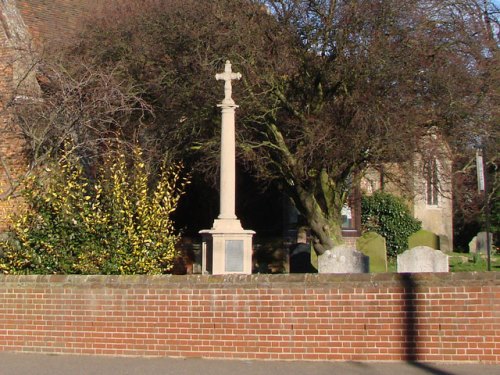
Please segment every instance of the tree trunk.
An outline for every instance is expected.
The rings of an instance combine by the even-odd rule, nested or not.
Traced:
[[[334,246],[343,242],[342,235],[342,230],[341,209],[344,203],[346,195],[341,191],[335,191],[340,189],[331,188],[322,192],[328,194],[328,199],[318,199],[312,188],[308,189],[300,185],[294,186],[296,194],[292,194],[296,206],[307,221],[315,238],[314,241],[314,250],[320,255]]]
[[[283,135],[275,124],[270,124],[267,129],[282,157],[281,171],[283,180],[287,182],[288,194],[293,200],[298,210],[305,218],[315,237],[314,244],[315,251],[320,255],[326,251],[332,249],[334,245],[342,243],[342,228],[341,211],[349,192],[346,186],[347,177],[343,174],[339,173],[336,181],[323,167],[315,176],[309,176],[303,172],[309,169],[303,165],[303,161],[291,153]]]

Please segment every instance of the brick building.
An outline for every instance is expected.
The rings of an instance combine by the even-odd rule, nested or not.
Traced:
[[[40,89],[37,79],[37,63],[42,54],[50,52],[50,46],[59,46],[70,40],[69,36],[76,31],[85,17],[96,14],[104,2],[100,0],[1,0],[0,5],[0,129],[1,134],[0,141],[0,232],[7,228],[9,215],[21,204],[15,193],[23,176],[29,171],[29,159],[23,132],[13,117],[13,110],[16,105],[27,104],[40,99]]]

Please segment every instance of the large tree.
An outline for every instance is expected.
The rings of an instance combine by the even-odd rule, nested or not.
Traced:
[[[27,127],[50,123],[50,129],[68,127],[65,106],[78,104],[79,116],[71,112],[71,136],[78,142],[88,143],[89,131],[99,140],[107,139],[106,144],[87,148],[91,154],[99,155],[112,136],[124,141],[141,142],[154,160],[165,154],[188,160],[195,169],[210,177],[216,175],[219,135],[219,114],[215,104],[222,99],[221,87],[213,78],[228,58],[243,75],[242,82],[235,85],[233,96],[238,104],[238,152],[240,160],[265,183],[279,183],[303,214],[317,239],[315,247],[320,254],[341,240],[341,210],[361,173],[368,166],[392,161],[411,169],[413,154],[419,151],[419,140],[432,129],[453,143],[477,123],[477,113],[490,111],[489,92],[498,82],[486,77],[483,68],[491,58],[484,38],[475,38],[474,17],[482,17],[481,8],[469,7],[474,1],[392,0],[223,0],[219,1],[173,0],[149,1],[113,3],[103,17],[94,20],[56,64],[49,62],[45,65],[46,99],[41,109],[25,115]],[[63,96],[58,93],[73,85]]]
[[[463,124],[468,144],[455,137],[454,144],[456,152],[454,182],[454,225],[456,241],[460,247],[466,248],[471,238],[479,231],[485,229],[485,212],[488,207],[491,211],[491,232],[496,233],[500,224],[500,179],[497,172],[500,166],[499,159],[500,129],[498,125],[500,121],[500,50],[499,46],[500,38],[500,10],[493,1],[485,0],[458,2],[457,8],[463,10],[454,14],[467,29],[468,44],[474,46],[475,54],[483,57],[478,59],[476,68],[481,79],[482,85],[482,99],[475,113],[474,121]],[[478,148],[485,150],[486,176],[487,182],[488,206],[483,192],[478,192],[475,155]]]

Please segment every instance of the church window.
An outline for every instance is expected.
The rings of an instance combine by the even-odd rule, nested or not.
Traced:
[[[424,165],[424,172],[426,192],[426,201],[427,205],[437,206],[439,202],[438,203],[439,191],[439,179],[438,164],[436,159],[433,158],[426,161]]]

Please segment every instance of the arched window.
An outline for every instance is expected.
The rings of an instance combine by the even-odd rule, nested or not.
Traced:
[[[426,193],[426,201],[427,205],[438,206],[439,202],[439,178],[438,163],[436,159],[433,157],[425,161],[423,174],[424,173]]]

